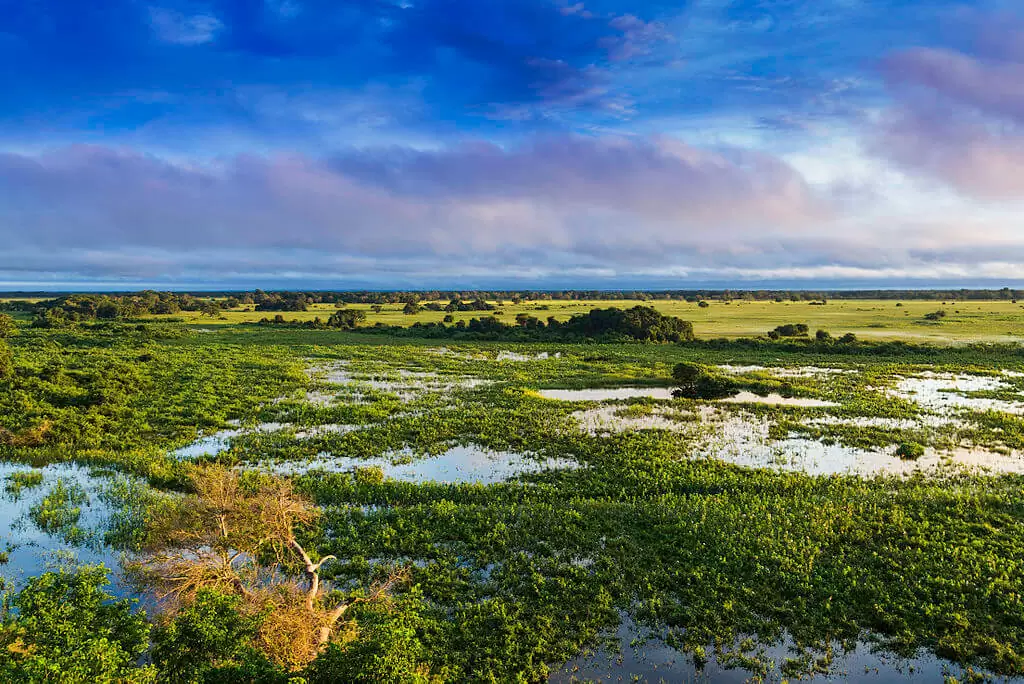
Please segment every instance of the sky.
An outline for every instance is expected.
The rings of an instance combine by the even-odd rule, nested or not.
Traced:
[[[1024,8],[1018,0],[288,0],[0,0],[0,289],[279,288],[658,287],[860,287],[1024,284]]]

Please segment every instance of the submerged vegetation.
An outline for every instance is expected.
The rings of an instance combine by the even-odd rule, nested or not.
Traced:
[[[694,340],[686,325],[655,310],[607,309],[557,322],[502,327],[493,340],[435,335],[436,327],[227,325],[203,332],[175,322],[111,320],[46,327],[18,318],[0,388],[0,454],[6,463],[3,504],[18,512],[4,538],[14,546],[38,533],[102,559],[132,582],[107,586],[107,571],[90,565],[49,568],[30,543],[13,549],[0,636],[0,679],[15,681],[536,681],[598,678],[602,667],[587,651],[615,654],[641,632],[679,656],[671,681],[734,668],[767,681],[838,671],[844,653],[871,647],[934,677],[1024,677],[1024,356],[1015,345],[931,346],[814,335],[805,326],[777,339]],[[67,461],[90,466],[97,487],[39,466]],[[298,297],[261,299],[265,311],[291,310]],[[482,311],[465,297],[438,316]]]

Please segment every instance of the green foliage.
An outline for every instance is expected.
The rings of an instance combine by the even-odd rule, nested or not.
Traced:
[[[0,632],[0,680],[15,682],[66,682],[70,684],[100,682],[144,683],[154,681],[155,670],[149,666],[139,666],[138,659],[147,649],[150,628],[143,613],[132,613],[130,601],[116,600],[103,589],[107,584],[106,569],[101,566],[91,566],[72,571],[51,572],[30,579],[26,588],[8,598],[14,610],[5,614]]]
[[[14,472],[7,476],[6,480],[5,491],[17,498],[25,489],[31,489],[40,486],[43,481],[43,472],[36,470]]]
[[[59,533],[71,539],[80,536],[81,531],[76,527],[81,515],[81,505],[88,502],[88,497],[84,489],[76,483],[58,479],[48,493],[36,504],[30,508],[29,517],[40,529],[52,533]]]
[[[12,377],[14,373],[14,368],[13,355],[11,349],[4,340],[0,339],[0,382]]]
[[[683,362],[674,366],[672,375],[678,386],[674,393],[676,397],[694,399],[716,399],[731,396],[740,391],[735,381],[700,364],[688,362]]]
[[[13,317],[8,314],[0,313],[0,339],[8,338],[16,336],[19,333],[18,328]]]
[[[776,339],[791,337],[802,337],[807,335],[810,327],[806,324],[800,323],[798,324],[785,324],[778,326],[773,330],[769,332],[769,338]]]
[[[285,675],[260,653],[253,643],[263,618],[246,614],[241,609],[241,598],[209,590],[199,591],[195,600],[178,613],[169,624],[154,631],[152,657],[161,681],[189,683],[268,682],[287,680]]]
[[[904,442],[898,446],[895,453],[900,458],[906,460],[916,460],[922,457],[925,453],[925,447],[917,442]]]
[[[429,655],[420,635],[429,624],[420,613],[422,609],[414,597],[406,596],[396,605],[379,605],[360,610],[356,617],[357,631],[355,638],[349,641],[332,642],[304,673],[309,684],[332,684],[336,682],[349,682],[355,684],[424,684],[431,681],[428,667],[423,663]]]

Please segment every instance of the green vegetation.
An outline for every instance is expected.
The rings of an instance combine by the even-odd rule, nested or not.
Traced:
[[[16,497],[20,495],[23,490],[31,489],[40,486],[43,481],[43,475],[40,471],[34,471],[14,472],[6,478],[5,492]]]
[[[73,572],[51,572],[30,579],[25,589],[5,599],[0,630],[0,677],[3,681],[37,683],[58,681],[79,684],[90,682],[109,682],[142,683],[155,681],[155,668],[139,664],[139,658],[148,648],[150,627],[143,614],[132,613],[130,601],[117,601],[103,589],[107,583],[104,568],[85,567]]]
[[[842,651],[863,642],[907,658],[927,652],[949,660],[958,674],[976,668],[1000,675],[1024,676],[1024,475],[1011,467],[1004,472],[910,471],[949,449],[974,445],[1012,463],[1024,446],[1024,417],[1002,408],[1024,397],[1024,357],[1017,346],[859,341],[841,333],[898,320],[902,330],[916,330],[935,301],[885,302],[886,314],[866,310],[855,327],[833,324],[877,303],[829,298],[827,306],[774,300],[698,303],[667,299],[591,313],[586,303],[566,300],[417,300],[417,313],[401,314],[408,301],[309,302],[289,316],[352,321],[337,325],[235,325],[229,302],[198,330],[166,319],[197,311],[69,321],[47,328],[18,317],[6,376],[0,377],[0,456],[9,463],[75,462],[104,467],[102,494],[37,470],[17,470],[4,479],[9,498],[20,497],[31,521],[60,540],[133,552],[133,592],[166,600],[142,613],[106,593],[102,569],[44,573],[11,590],[0,636],[0,679],[15,681],[441,681],[541,681],[630,620],[680,652],[680,661],[739,667],[775,679],[829,670]],[[785,460],[762,467],[737,466],[713,446],[729,426],[763,427],[770,445],[795,441],[892,453],[890,471],[814,475]],[[517,454],[536,467],[503,482],[432,471],[437,480],[395,475],[456,447],[487,454]],[[430,336],[426,323],[504,311],[497,341]],[[759,338],[712,340],[698,317],[747,315]],[[610,403],[545,399],[540,389],[637,389]],[[187,457],[173,450],[230,429],[222,449]],[[920,328],[956,339],[963,323],[952,304],[941,325]],[[972,379],[961,390],[910,383],[963,377]],[[555,318],[561,336],[539,331],[538,305]],[[784,642],[794,649],[783,662],[770,663],[764,649]],[[793,403],[722,403],[741,392]],[[262,306],[299,307],[298,297],[266,297]],[[612,428],[588,428],[582,415],[610,416]],[[110,509],[99,530],[84,529],[100,505]],[[771,340],[763,332],[790,325],[797,335]],[[672,318],[694,321],[695,340]],[[392,329],[396,317],[425,324]],[[373,330],[377,315],[393,322]]]

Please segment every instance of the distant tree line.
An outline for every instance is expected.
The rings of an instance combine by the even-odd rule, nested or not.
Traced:
[[[306,311],[311,304],[401,304],[429,302],[428,309],[454,311],[485,311],[497,308],[492,302],[518,304],[524,301],[673,300],[695,303],[713,301],[761,301],[825,303],[829,300],[922,300],[950,302],[972,300],[1015,300],[1024,298],[1024,291],[1005,287],[1000,289],[864,290],[720,290],[705,289],[685,290],[513,290],[333,291],[221,291],[106,293],[79,294],[75,293],[5,293],[7,298],[14,301],[0,302],[0,311],[35,312],[42,309],[62,308],[70,315],[101,318],[96,310],[102,303],[113,303],[124,317],[146,313],[171,313],[196,310],[201,302],[216,299],[226,308],[253,304],[258,311]],[[28,302],[25,298],[52,297],[40,302]],[[109,316],[112,310],[108,305],[104,312]]]
[[[519,314],[513,324],[506,323],[493,316],[462,320],[449,324],[442,322],[426,323],[418,322],[408,327],[382,325],[358,327],[365,317],[361,310],[340,310],[325,321],[318,318],[312,321],[287,321],[281,315],[261,320],[259,325],[278,325],[314,329],[340,328],[387,334],[395,336],[446,339],[450,338],[492,340],[526,341],[621,340],[652,342],[680,342],[694,339],[692,324],[677,317],[664,315],[651,307],[637,306],[624,310],[616,308],[594,309],[585,314],[578,314],[564,322],[551,317],[545,321],[527,314]]]

